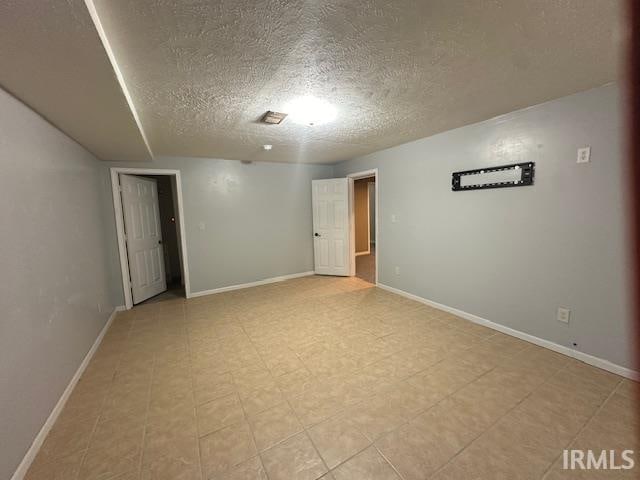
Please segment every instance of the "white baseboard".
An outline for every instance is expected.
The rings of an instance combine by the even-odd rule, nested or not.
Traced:
[[[607,360],[540,338],[491,321],[470,313],[445,305],[424,298],[384,284],[378,283],[377,286],[383,289],[441,310],[448,312],[472,322],[495,330],[500,332],[526,341],[576,359],[588,364],[633,380],[640,381],[640,372],[616,364]]]
[[[316,272],[310,271],[304,272],[291,274],[269,278],[253,282],[242,284],[228,286],[209,290],[194,292],[191,293],[188,298],[192,298],[231,291],[241,289],[273,283],[279,282],[301,277],[313,275]]]
[[[125,310],[125,306],[116,306],[96,339],[72,378],[44,424],[21,462],[11,478],[11,480],[22,480],[25,476],[49,432],[55,423],[58,417],[62,411],[69,397],[98,348],[115,317],[117,312]]]

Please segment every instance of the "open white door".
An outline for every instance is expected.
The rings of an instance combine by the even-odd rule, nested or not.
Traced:
[[[350,276],[350,238],[349,203],[349,185],[350,179],[346,178],[336,178],[338,179],[312,180],[312,196],[314,239],[315,273],[325,275]]]
[[[127,248],[133,304],[137,304],[166,290],[166,280],[159,211],[157,184],[156,180],[130,175],[120,174],[120,180]]]

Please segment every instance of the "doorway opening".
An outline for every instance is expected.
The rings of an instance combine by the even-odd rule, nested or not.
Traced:
[[[148,178],[157,182],[157,195],[159,207],[160,229],[162,237],[162,251],[164,258],[164,263],[166,290],[141,302],[145,304],[180,298],[185,298],[184,281],[182,274],[182,256],[180,250],[180,234],[177,220],[179,217],[177,209],[177,204],[175,182],[175,177],[166,175],[145,175],[141,178]]]
[[[354,180],[354,210],[356,270],[355,275],[360,278],[370,283],[375,283],[375,177],[371,177],[361,178]]]
[[[351,261],[352,269],[352,274],[372,284],[377,284],[378,278],[377,244],[378,240],[377,230],[378,182],[378,173],[376,169],[369,171],[354,173],[347,176],[354,181],[350,182],[352,186],[351,199],[351,231],[352,257]]]
[[[180,173],[176,170],[111,168],[111,174],[115,214],[125,301],[125,307],[129,309],[138,304],[151,303],[190,296],[189,281]]]

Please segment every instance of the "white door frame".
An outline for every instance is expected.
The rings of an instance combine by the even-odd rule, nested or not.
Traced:
[[[124,225],[122,201],[120,193],[119,174],[144,175],[159,175],[174,176],[176,180],[176,190],[180,238],[182,252],[183,266],[183,276],[186,299],[191,297],[187,249],[184,218],[181,180],[180,171],[168,169],[138,168],[110,167],[112,189],[114,210],[123,288],[126,309],[131,309],[133,306],[127,250],[124,232]]]
[[[380,247],[379,230],[379,177],[378,168],[374,168],[369,170],[351,173],[346,176],[353,180],[370,177],[375,177],[375,236],[376,244],[375,248],[376,252],[375,259],[375,284],[378,285]],[[350,264],[351,276],[355,276],[356,272],[355,228],[355,213],[354,190],[354,183],[352,180],[349,184],[349,204],[350,226]]]

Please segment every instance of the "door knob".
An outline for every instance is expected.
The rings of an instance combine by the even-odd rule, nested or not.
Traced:
[[[321,235],[320,234],[316,232],[315,234],[314,232],[314,236],[316,237],[320,237]]]
[[[158,240],[158,244],[162,244],[162,240]]]

